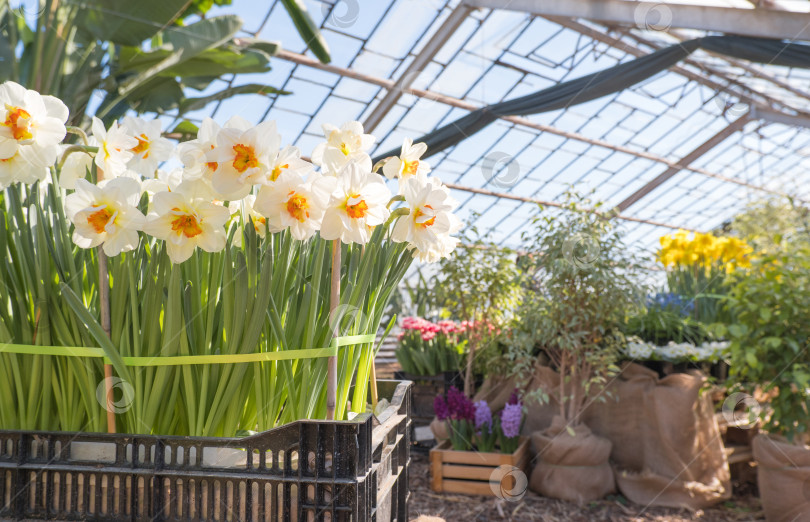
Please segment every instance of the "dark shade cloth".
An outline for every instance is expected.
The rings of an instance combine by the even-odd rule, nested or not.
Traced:
[[[778,40],[733,36],[709,36],[682,42],[644,56],[586,76],[558,84],[534,93],[488,106],[474,111],[413,141],[424,142],[428,147],[425,157],[433,155],[457,144],[504,116],[522,116],[552,111],[587,102],[614,93],[641,82],[673,66],[699,48],[704,50],[754,62],[792,67],[810,68],[810,45],[791,43]],[[375,164],[382,159],[400,154],[398,148],[374,158]]]

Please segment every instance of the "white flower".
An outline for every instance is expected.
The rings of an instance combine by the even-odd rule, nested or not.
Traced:
[[[0,191],[13,183],[19,182],[30,184],[40,181],[45,180],[49,172],[47,167],[38,164],[30,163],[20,150],[12,156],[4,159],[0,159]]]
[[[197,179],[202,178],[210,180],[213,174],[218,168],[217,162],[209,162],[205,155],[216,147],[216,137],[221,128],[213,119],[206,117],[201,124],[196,139],[181,143],[178,147],[178,156],[185,166],[184,175],[185,179]]]
[[[450,256],[457,246],[459,242],[458,238],[448,235],[443,236],[439,236],[438,240],[427,250],[423,251],[422,250],[414,249],[414,257],[419,260],[426,263],[435,263],[442,259]]]
[[[76,191],[66,197],[65,206],[67,216],[73,223],[75,227],[73,238],[75,244],[83,248],[89,248],[103,244],[103,251],[109,256],[115,256],[122,252],[133,250],[138,246],[138,230],[142,230],[146,218],[136,207],[140,198],[140,185],[136,180],[126,177],[102,181],[97,186],[84,179],[75,180]]]
[[[123,120],[121,127],[131,136],[137,140],[137,145],[130,149],[133,154],[127,165],[129,169],[133,170],[145,177],[154,178],[159,163],[167,160],[171,156],[173,149],[171,141],[161,136],[161,126],[160,121],[156,119],[149,121],[139,118],[127,116]]]
[[[43,96],[14,82],[9,81],[0,85],[0,159],[10,159],[19,151],[28,162],[34,165],[49,167],[56,162],[59,145],[66,135],[65,123],[68,117],[68,109],[62,101],[52,96]]]
[[[373,227],[384,223],[390,215],[387,205],[392,195],[381,177],[364,168],[360,164],[353,162],[346,165],[337,175],[336,187],[332,195],[323,219],[320,234],[323,239],[340,239],[345,243],[355,242],[363,245],[369,241]]]
[[[300,176],[304,176],[314,168],[312,164],[300,158],[300,151],[297,147],[291,146],[287,146],[280,150],[269,166],[267,176],[265,182],[275,182],[280,175],[285,172],[295,173]]]
[[[339,128],[327,123],[322,126],[327,142],[319,144],[312,152],[312,162],[324,168],[325,173],[333,175],[350,162],[359,163],[362,168],[369,171],[372,169],[371,159],[367,152],[373,146],[375,138],[368,134],[364,134],[362,124],[356,121],[345,123]]]
[[[93,137],[99,142],[99,150],[95,157],[95,163],[99,170],[99,179],[110,179],[120,176],[127,169],[127,165],[134,155],[132,151],[138,144],[138,140],[128,135],[123,127],[119,127],[117,122],[113,122],[109,130],[105,129],[103,122],[94,116],[92,124]]]
[[[414,144],[410,138],[405,138],[401,150],[400,157],[390,157],[383,166],[383,172],[387,178],[391,179],[398,178],[402,181],[417,176],[424,178],[431,170],[428,163],[420,160],[421,156],[427,151],[427,145],[423,143]]]
[[[144,180],[142,184],[143,190],[151,196],[159,192],[170,192],[176,190],[179,185],[183,182],[183,169],[174,169],[170,171],[162,170],[158,170],[155,178],[148,179]]]
[[[337,182],[335,178],[313,174],[306,183],[302,177],[292,172],[284,171],[272,184],[261,187],[256,200],[256,208],[262,215],[267,217],[267,223],[270,230],[274,232],[281,231],[289,227],[294,238],[301,240],[305,240],[313,236],[321,226],[325,211]]]
[[[92,169],[92,165],[94,161],[94,156],[88,152],[78,151],[74,151],[68,155],[59,173],[59,185],[66,189],[71,190],[75,189],[76,180],[81,179],[86,179],[88,172]],[[88,146],[98,147],[97,141],[91,136],[88,140]],[[63,145],[59,156],[68,148],[73,145]]]
[[[167,253],[173,263],[180,263],[188,259],[197,247],[209,252],[221,251],[226,246],[226,235],[223,227],[230,217],[229,209],[196,196],[195,192],[197,184],[185,182],[171,192],[159,192],[154,196],[146,224],[143,229],[147,234],[166,241]]]
[[[218,133],[215,148],[206,154],[207,161],[217,163],[217,167],[212,176],[212,185],[224,200],[240,199],[249,194],[254,185],[262,182],[272,158],[277,154],[280,143],[280,137],[276,131],[276,126],[274,121],[263,122],[253,127],[245,120],[234,116]]]
[[[401,218],[397,221],[392,233],[392,239],[397,242],[409,242],[424,258],[432,258],[441,253],[449,254],[453,250],[447,251],[451,244],[447,239],[451,234],[459,230],[462,222],[451,212],[458,206],[458,202],[451,197],[449,189],[443,186],[438,179],[432,178],[425,184],[418,177],[413,176],[401,182],[401,193],[405,199],[410,209],[409,215]]]

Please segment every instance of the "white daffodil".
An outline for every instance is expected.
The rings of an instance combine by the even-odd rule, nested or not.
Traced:
[[[156,119],[148,121],[141,118],[127,116],[123,119],[121,127],[131,136],[137,140],[137,145],[129,150],[134,154],[127,164],[128,168],[137,172],[147,178],[153,178],[160,162],[168,160],[174,150],[171,141],[162,137],[160,121]]]
[[[392,239],[397,242],[408,242],[420,252],[427,252],[434,248],[440,242],[442,238],[449,235],[460,227],[460,221],[451,213],[459,204],[452,198],[448,189],[442,185],[438,179],[432,178],[426,183],[422,183],[418,177],[411,177],[401,182],[401,193],[410,209],[409,215],[398,220],[392,232]]]
[[[66,197],[65,204],[66,214],[75,227],[73,238],[74,243],[80,247],[87,248],[103,245],[103,251],[109,256],[115,256],[120,253],[135,249],[138,244],[138,232],[144,225],[146,219],[136,207],[140,198],[140,184],[132,178],[121,177],[103,181],[96,186],[84,179],[75,180],[76,191]]]
[[[230,216],[228,209],[199,197],[195,197],[195,183],[184,182],[173,192],[160,192],[155,194],[144,230],[147,234],[166,241],[167,253],[173,263],[181,263],[189,258],[197,246],[210,253],[222,250],[226,244],[226,237],[224,226]]]
[[[368,152],[374,144],[375,138],[368,134],[364,134],[362,124],[356,121],[345,123],[339,128],[327,123],[322,126],[327,142],[319,144],[312,152],[312,162],[322,167],[326,174],[334,175],[346,165],[352,162],[358,162],[364,170],[370,171],[372,167]]]
[[[162,170],[158,170],[155,178],[144,180],[142,184],[144,192],[145,192],[151,196],[160,192],[170,192],[176,190],[179,185],[183,182],[183,170],[178,168],[170,171]]]
[[[241,118],[234,117],[218,132],[215,147],[206,154],[207,161],[217,163],[217,167],[212,176],[212,185],[224,200],[241,199],[249,193],[254,185],[263,182],[272,158],[278,153],[280,139],[273,121],[263,122],[254,127]]]
[[[405,138],[401,150],[400,156],[389,158],[383,166],[383,172],[387,178],[391,179],[398,178],[402,181],[415,176],[425,177],[429,173],[431,169],[428,163],[420,160],[421,156],[427,151],[427,145],[423,143],[414,144],[410,138]]]
[[[307,181],[294,172],[285,171],[281,173],[275,182],[261,187],[255,203],[256,210],[266,217],[269,229],[274,232],[279,232],[289,227],[294,239],[305,240],[311,237],[319,230],[328,204],[337,182],[336,178],[312,174]]]
[[[373,227],[383,224],[390,215],[387,205],[391,197],[391,193],[380,176],[362,167],[357,163],[351,162],[338,172],[336,186],[324,215],[320,233],[321,237],[328,240],[340,239],[345,243],[355,243],[364,244],[369,241]]]
[[[127,164],[134,156],[133,150],[138,144],[138,140],[128,134],[124,128],[113,122],[109,129],[105,129],[103,122],[94,116],[92,123],[93,137],[97,140],[99,149],[94,161],[99,170],[99,179],[111,179],[119,176],[127,170]]]
[[[413,253],[415,258],[423,262],[430,263],[435,263],[442,259],[450,256],[457,246],[459,242],[458,238],[448,235],[443,236],[439,236],[437,242],[431,245],[429,249],[424,251],[414,248]],[[457,229],[452,232],[456,232],[459,230]]]
[[[181,143],[178,147],[178,155],[184,166],[184,179],[198,179],[203,178],[210,181],[214,172],[217,170],[218,166],[217,162],[209,162],[205,155],[216,147],[216,137],[221,128],[213,119],[206,117],[201,124],[196,139]]]
[[[19,151],[9,158],[0,159],[0,191],[13,183],[19,182],[30,184],[40,181],[45,180],[49,172],[48,168],[44,166],[32,163]]]
[[[71,190],[75,189],[76,180],[81,179],[86,179],[87,173],[91,170],[94,159],[93,155],[89,153],[81,151],[75,151],[68,155],[59,173],[59,185],[66,189]],[[91,136],[88,140],[88,146],[98,147],[97,141]],[[63,153],[70,145],[63,145],[60,153]]]
[[[269,166],[265,182],[275,182],[282,173],[288,172],[303,176],[313,169],[313,165],[305,160],[301,159],[301,154],[299,148],[292,146],[287,146],[280,150]]]
[[[43,96],[35,91],[26,89],[17,83],[9,81],[0,85],[0,159],[10,159],[19,151],[28,162],[34,165],[49,167],[55,163],[58,152],[58,146],[66,135],[65,123],[69,115],[67,107],[62,101],[52,96]]]

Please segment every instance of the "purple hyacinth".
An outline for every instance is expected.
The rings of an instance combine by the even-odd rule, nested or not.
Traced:
[[[459,390],[455,387],[451,387],[447,393],[447,405],[449,410],[449,414],[452,419],[473,421],[475,417],[475,407],[470,399],[465,396],[464,393]]]
[[[489,433],[492,431],[492,414],[490,408],[485,400],[482,400],[475,403],[475,427],[479,432],[485,424],[487,428],[486,432]]]
[[[507,402],[507,404],[513,405],[515,404],[519,404],[520,401],[518,389],[516,387],[511,394]]]
[[[450,413],[447,402],[445,400],[441,395],[437,395],[434,400],[434,411],[438,420],[444,420],[450,417]]]
[[[501,428],[504,436],[508,438],[518,437],[519,436],[522,413],[522,406],[519,402],[516,404],[506,404],[501,413]]]

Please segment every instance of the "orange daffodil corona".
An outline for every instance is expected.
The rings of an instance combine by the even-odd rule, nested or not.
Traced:
[[[56,161],[60,145],[66,134],[65,124],[68,117],[68,110],[64,103],[52,96],[43,96],[32,90],[28,90],[15,82],[5,82],[0,87],[0,189],[17,182],[29,184],[46,179],[49,167]]]
[[[0,189],[12,183],[42,181],[52,169],[60,188],[69,192],[65,200],[66,215],[74,225],[73,242],[81,248],[101,247],[109,257],[135,249],[142,240],[139,231],[166,242],[166,251],[172,263],[183,263],[198,248],[212,253],[226,248],[230,221],[237,221],[239,228],[251,224],[259,237],[288,230],[296,240],[306,240],[318,233],[322,239],[361,244],[368,244],[376,227],[394,225],[385,237],[408,244],[417,258],[431,262],[450,255],[458,241],[451,236],[461,227],[453,213],[458,204],[438,179],[427,177],[431,167],[421,159],[427,148],[406,138],[399,156],[382,161],[383,173],[374,172],[369,153],[376,140],[357,122],[323,126],[326,141],[315,147],[309,163],[295,146],[283,146],[274,121],[253,124],[236,115],[221,126],[208,117],[201,123],[197,138],[174,147],[162,134],[159,121],[127,117],[106,127],[100,119],[92,118],[92,134],[80,147],[60,145],[66,133],[67,109],[60,101],[8,82],[0,87]],[[181,169],[159,170],[174,155],[184,165]],[[393,198],[386,179],[399,183],[399,197]],[[62,153],[61,170],[54,170],[58,154]],[[234,242],[241,245],[241,231],[236,231]],[[394,211],[390,208],[399,200],[405,203]]]

